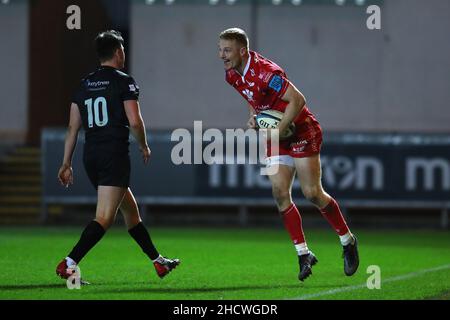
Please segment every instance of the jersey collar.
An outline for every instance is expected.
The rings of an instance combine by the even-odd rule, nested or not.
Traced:
[[[99,69],[105,69],[118,70],[114,67],[105,65],[100,65]]]
[[[243,72],[242,79],[243,82],[245,82],[245,78],[244,80],[246,73],[247,73],[250,66],[251,61],[252,59],[251,52],[249,52],[249,55],[247,63],[245,68]]]

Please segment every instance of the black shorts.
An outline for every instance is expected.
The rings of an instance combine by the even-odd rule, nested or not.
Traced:
[[[128,151],[123,151],[119,152],[116,150],[105,149],[97,147],[85,147],[83,157],[83,161],[86,172],[91,182],[97,190],[99,186],[114,186],[128,188],[130,179],[130,159]]]

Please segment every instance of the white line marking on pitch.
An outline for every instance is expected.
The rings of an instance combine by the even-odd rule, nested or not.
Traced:
[[[324,291],[316,293],[304,295],[297,297],[287,299],[291,300],[304,300],[318,297],[323,296],[360,289],[367,288],[366,282],[365,284],[356,285]],[[449,265],[445,265],[433,268],[423,270],[403,275],[393,277],[382,280],[382,283],[386,283],[398,281],[417,277],[423,274],[431,272],[443,270],[450,269],[450,263]]]

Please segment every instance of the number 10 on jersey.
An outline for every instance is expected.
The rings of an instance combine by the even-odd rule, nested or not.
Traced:
[[[87,107],[88,117],[88,127],[91,128],[94,126],[94,122],[95,120],[95,125],[99,127],[105,126],[108,122],[108,118],[107,105],[106,99],[103,97],[97,97],[93,102],[93,98],[85,100],[84,102]],[[101,108],[101,112],[102,118],[100,121],[100,106]]]

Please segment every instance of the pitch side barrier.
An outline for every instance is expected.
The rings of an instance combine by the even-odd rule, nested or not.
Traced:
[[[348,208],[411,208],[440,210],[440,226],[447,229],[449,225],[450,197],[450,135],[339,133],[331,133],[324,136],[324,142],[322,150],[322,182],[327,191],[338,199],[344,212]],[[244,225],[247,220],[247,207],[252,206],[274,206],[268,177],[260,174],[261,165],[255,164],[174,164],[172,152],[181,140],[171,141],[171,131],[148,131],[148,139],[152,152],[149,166],[144,166],[137,147],[133,141],[130,148],[132,166],[131,185],[144,214],[147,205],[164,205],[171,206],[194,205],[230,206],[239,207],[238,221]],[[52,204],[94,204],[96,200],[95,190],[90,184],[82,166],[82,148],[83,137],[81,133],[73,161],[74,177],[74,185],[67,189],[59,185],[56,176],[62,159],[65,133],[65,129],[44,129],[42,135],[42,222],[47,220],[48,206]],[[211,142],[200,142],[201,138],[192,135],[190,157],[194,163],[194,148],[204,150]],[[302,195],[297,181],[294,185],[293,194]],[[309,203],[300,198],[295,201],[307,207]]]

